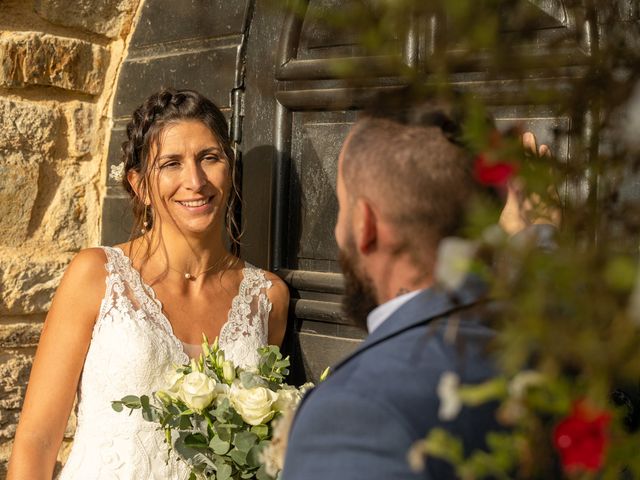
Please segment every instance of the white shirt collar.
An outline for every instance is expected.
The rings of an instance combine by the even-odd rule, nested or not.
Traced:
[[[367,315],[367,328],[369,334],[373,333],[378,327],[403,305],[424,290],[420,289],[396,297],[378,306]]]

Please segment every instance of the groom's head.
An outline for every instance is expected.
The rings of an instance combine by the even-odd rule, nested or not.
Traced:
[[[403,262],[395,262],[399,257],[408,260],[424,278],[416,281],[429,280],[432,276],[437,248],[441,239],[456,233],[463,223],[468,202],[474,188],[471,154],[458,144],[460,130],[447,106],[433,102],[423,102],[415,105],[395,103],[396,96],[377,103],[377,109],[366,111],[351,129],[340,153],[338,165],[337,191],[339,211],[335,232],[346,282],[345,311],[356,323],[363,324],[369,311],[384,300],[385,281],[398,273],[393,269],[402,268]]]

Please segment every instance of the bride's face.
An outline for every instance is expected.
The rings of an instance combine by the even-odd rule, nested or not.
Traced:
[[[229,161],[212,131],[203,123],[197,120],[186,120],[170,124],[161,131],[156,149],[152,147],[150,152],[151,166],[149,173],[150,199],[154,214],[154,225],[158,220],[164,225],[173,225],[186,234],[198,234],[221,229],[227,200],[231,188]]]

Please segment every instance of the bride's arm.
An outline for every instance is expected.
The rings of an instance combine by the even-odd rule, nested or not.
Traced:
[[[267,291],[267,295],[272,305],[272,308],[269,316],[268,331],[268,344],[281,346],[285,333],[287,322],[289,302],[289,292],[288,287],[285,282],[273,273],[267,272],[267,279],[271,281],[272,285]]]
[[[70,264],[55,295],[43,328],[32,369],[9,464],[7,480],[25,480],[51,479],[57,455],[73,404],[80,376],[105,288],[105,267],[106,257],[102,249],[89,249],[80,252]]]

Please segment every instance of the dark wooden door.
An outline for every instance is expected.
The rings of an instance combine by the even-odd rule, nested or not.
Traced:
[[[228,113],[241,158],[243,205],[240,213],[244,232],[241,251],[243,258],[259,266],[277,271],[288,283],[292,291],[291,316],[286,348],[304,361],[308,375],[315,380],[319,372],[355,348],[364,335],[341,316],[339,302],[343,287],[332,230],[338,213],[335,192],[336,165],[340,146],[362,105],[373,90],[398,87],[404,81],[385,69],[385,58],[363,56],[349,32],[327,30],[313,16],[298,17],[273,7],[272,2],[232,0],[203,1],[147,0],[119,81],[114,108],[114,133],[110,151],[110,163],[115,162],[125,118],[146,95],[162,85],[196,88],[214,99]],[[571,127],[571,119],[555,117],[549,105],[523,101],[519,84],[511,79],[486,80],[482,59],[462,66],[453,79],[461,90],[471,90],[491,106],[500,127],[517,121],[553,147],[557,155],[568,160],[570,149],[566,136],[553,136],[554,129],[566,131]],[[409,20],[411,27],[397,42],[396,54],[409,66],[419,65],[440,49],[452,56],[458,47],[447,39],[447,18],[433,17]],[[537,37],[552,36],[573,26],[561,0],[534,0],[530,4],[537,17]],[[104,209],[103,238],[106,244],[122,238],[125,231],[120,226],[126,201],[117,188],[109,184]],[[376,74],[356,86],[334,73],[333,58],[347,59]],[[547,54],[565,58],[568,70],[579,65],[585,51],[578,46],[565,52],[536,51],[535,35],[529,47],[532,55],[542,61]],[[308,8],[329,11],[341,8],[343,0],[311,0]],[[543,68],[530,82],[550,81]],[[505,18],[504,35],[509,35],[509,20]]]

